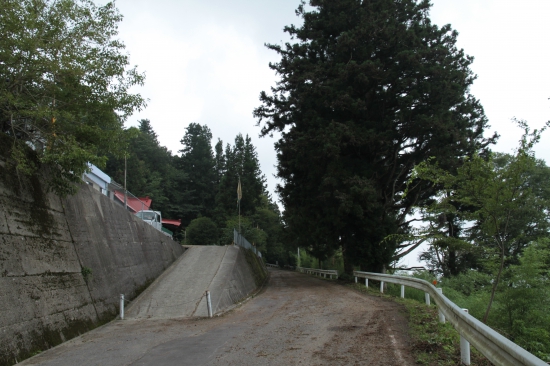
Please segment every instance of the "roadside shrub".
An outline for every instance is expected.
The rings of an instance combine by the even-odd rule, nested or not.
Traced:
[[[194,245],[216,245],[218,242],[218,229],[216,225],[213,220],[207,217],[199,217],[199,218],[192,220],[188,226],[186,231],[187,239],[187,244]]]

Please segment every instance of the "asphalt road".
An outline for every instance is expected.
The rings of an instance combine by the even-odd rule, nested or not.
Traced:
[[[251,300],[222,316],[213,318],[141,319],[115,321],[25,361],[21,365],[222,365],[378,365],[382,366],[413,365],[414,361],[410,354],[405,317],[400,306],[392,302],[358,293],[333,281],[323,280],[299,273],[279,270],[270,270],[271,277],[264,291]]]

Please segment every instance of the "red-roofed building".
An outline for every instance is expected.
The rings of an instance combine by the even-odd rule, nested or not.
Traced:
[[[162,225],[168,229],[172,231],[174,231],[178,229],[181,225],[181,219],[175,220],[162,218]]]
[[[151,210],[152,199],[148,196],[144,197],[127,196],[127,209],[134,214],[140,211],[147,211]],[[172,231],[175,231],[179,229],[181,225],[181,219],[176,220],[172,219],[168,219],[162,218],[162,226]],[[121,204],[124,205],[124,192],[122,191],[115,190],[113,195],[115,200],[120,201]]]
[[[128,209],[134,213],[144,210],[149,210],[152,203],[152,199],[147,196],[145,197],[135,197],[127,196],[127,205]],[[114,191],[114,197],[118,200],[124,204],[124,192],[118,191]]]
[[[114,181],[106,174],[94,165],[89,163],[90,171],[83,175],[83,181],[110,198],[112,200],[124,206],[125,197],[123,187]],[[128,192],[126,199],[126,209],[134,214],[140,211],[151,211],[152,200],[149,196],[143,197],[136,197]],[[162,218],[162,228],[170,230],[171,235],[173,231],[177,231],[181,226],[181,219],[177,220]],[[162,216],[160,211],[158,215]]]

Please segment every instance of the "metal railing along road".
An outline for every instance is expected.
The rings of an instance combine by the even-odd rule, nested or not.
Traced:
[[[280,268],[280,266],[276,264],[265,263],[266,267],[279,268]]]
[[[336,270],[326,270],[309,268],[299,267],[295,267],[297,271],[301,272],[302,273],[312,274],[316,274],[320,276],[324,276],[325,279],[327,275],[330,275],[331,280],[333,275],[337,278],[338,278],[338,271]]]
[[[253,245],[248,242],[248,240],[235,229],[234,230],[234,243],[246,249],[249,249],[253,251],[257,256],[261,258],[262,256],[261,252]]]
[[[435,286],[428,282],[420,279],[402,276],[366,272],[354,271],[355,281],[358,277],[365,278],[367,287],[369,279],[379,281],[381,291],[383,291],[383,283],[387,282],[401,285],[401,297],[404,297],[404,286],[412,287],[425,292],[428,305],[431,296],[438,307],[440,314],[440,321],[444,322],[446,318],[461,335],[461,343],[462,363],[470,365],[468,344],[466,356],[463,346],[462,337],[471,344],[490,361],[496,365],[507,365],[511,366],[528,365],[547,366],[548,364],[506,338],[469,314],[445,297]]]

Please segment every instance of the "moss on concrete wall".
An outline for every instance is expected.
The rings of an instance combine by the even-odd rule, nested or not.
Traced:
[[[62,199],[48,192],[42,183],[45,170],[31,176],[19,175],[7,157],[9,149],[0,133],[0,329],[0,366],[11,365],[40,351],[56,345],[114,319],[118,312],[119,297],[122,292],[129,301],[135,297],[183,253],[182,247],[87,185],[83,185],[75,196]]]
[[[253,273],[255,283],[257,287],[261,286],[265,281],[267,277],[267,271],[265,266],[262,261],[262,259],[257,257],[252,250],[248,249],[244,249],[246,259]]]

